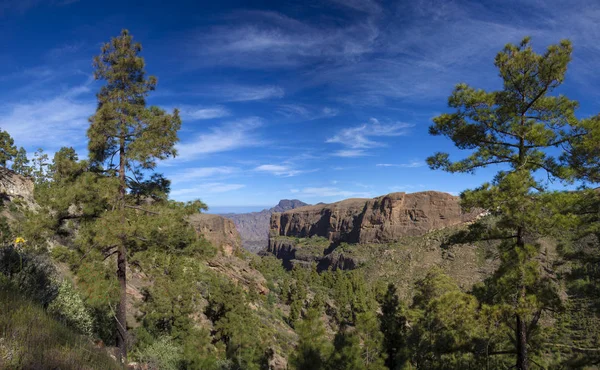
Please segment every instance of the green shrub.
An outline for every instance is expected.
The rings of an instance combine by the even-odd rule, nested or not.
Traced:
[[[169,337],[164,336],[159,338],[152,343],[139,350],[140,351],[133,356],[140,362],[147,364],[149,369],[172,370],[178,370],[181,366],[183,358],[183,349],[178,345]]]
[[[89,311],[86,307],[82,298],[69,281],[65,280],[59,285],[57,297],[52,301],[48,307],[48,312],[70,327],[83,334],[90,335],[93,333],[94,321]]]
[[[58,288],[54,280],[56,272],[54,267],[46,256],[41,254],[26,251],[10,246],[0,246],[0,274],[4,275],[14,288],[15,288],[23,295],[45,307],[55,298],[58,292]]]

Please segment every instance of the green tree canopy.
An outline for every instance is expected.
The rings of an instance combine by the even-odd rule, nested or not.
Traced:
[[[493,234],[503,241],[501,248],[502,264],[493,285],[496,297],[502,297],[501,302],[510,306],[517,370],[529,369],[530,357],[531,344],[530,338],[538,326],[540,315],[557,303],[551,280],[545,277],[536,257],[540,246],[535,243],[536,238],[549,234],[559,225],[570,221],[559,212],[555,197],[543,193],[547,187],[546,179],[568,179],[571,174],[569,167],[556,156],[557,148],[570,141],[580,124],[574,113],[579,104],[561,95],[551,94],[563,82],[572,51],[571,43],[565,40],[556,45],[550,45],[544,54],[536,54],[530,44],[530,39],[526,38],[518,45],[509,44],[496,56],[495,64],[503,81],[502,90],[489,92],[473,88],[465,84],[458,84],[447,102],[456,111],[435,117],[429,133],[447,137],[460,149],[471,152],[466,158],[453,162],[447,153],[437,153],[427,160],[431,168],[453,172],[471,173],[480,168],[501,164],[500,170],[492,182],[483,184],[479,189],[465,191],[462,195],[463,207],[488,209],[498,220]]]
[[[31,168],[29,165],[29,160],[27,156],[26,150],[22,147],[20,147],[15,156],[13,160],[12,169],[17,173],[24,176],[31,176]]]
[[[7,162],[12,160],[18,153],[16,146],[14,144],[14,140],[7,131],[0,130],[0,166],[6,167]]]
[[[126,196],[129,182],[127,172],[154,169],[158,160],[174,156],[176,152],[174,145],[178,140],[177,132],[182,124],[177,109],[170,115],[160,108],[146,105],[146,96],[155,89],[157,81],[154,76],[146,77],[144,59],[138,55],[142,49],[140,44],[135,42],[127,30],[123,30],[120,35],[102,46],[101,54],[94,58],[95,79],[106,81],[97,94],[98,104],[96,112],[90,119],[90,126],[87,133],[89,141],[88,147],[91,161],[111,173],[118,174],[119,188],[115,196],[117,206],[114,215],[106,214],[103,218],[112,222],[106,229],[114,234],[111,238],[104,233],[102,240],[112,242],[104,245],[104,249],[115,247],[117,256],[117,274],[120,285],[120,300],[116,315],[119,333],[117,342],[122,360],[126,361],[127,349],[126,304],[126,283],[127,249],[130,236],[125,228],[128,208]]]

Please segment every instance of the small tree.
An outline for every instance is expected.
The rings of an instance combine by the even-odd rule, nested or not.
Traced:
[[[135,42],[127,30],[123,30],[120,35],[102,46],[101,54],[94,59],[95,78],[106,82],[97,95],[98,105],[96,113],[91,117],[88,131],[90,159],[95,163],[103,164],[108,171],[117,175],[119,180],[119,188],[116,197],[116,210],[118,217],[107,215],[106,219],[112,219],[118,222],[110,226],[114,238],[104,238],[105,247],[116,247],[117,261],[117,275],[120,286],[120,300],[116,315],[118,331],[117,341],[122,361],[126,361],[127,350],[126,303],[127,296],[126,289],[127,249],[128,237],[126,227],[127,194],[128,184],[126,171],[151,170],[155,168],[157,160],[175,156],[176,152],[174,145],[178,140],[177,135],[181,122],[177,109],[170,115],[159,107],[146,107],[146,98],[149,92],[154,90],[157,82],[155,76],[146,77],[144,69],[145,63],[139,55],[142,49],[140,44]]]
[[[31,168],[29,165],[29,160],[27,156],[26,150],[22,147],[20,147],[15,156],[13,160],[12,169],[17,173],[24,176],[31,176]]]
[[[509,44],[496,56],[495,63],[503,80],[503,90],[490,92],[475,89],[465,84],[458,84],[449,99],[449,106],[457,111],[437,116],[429,134],[447,136],[459,149],[472,151],[469,157],[452,163],[447,153],[439,153],[427,159],[431,169],[440,169],[453,173],[473,173],[476,169],[498,164],[503,166],[492,182],[462,194],[463,207],[487,209],[500,220],[490,233],[502,241],[501,248],[502,264],[492,286],[496,302],[510,306],[511,325],[514,329],[516,369],[528,370],[530,361],[530,338],[534,333],[542,313],[556,302],[549,279],[545,279],[536,258],[539,247],[534,242],[538,236],[548,235],[561,221],[551,194],[545,196],[546,184],[537,174],[543,170],[548,178],[565,179],[569,173],[552,154],[561,145],[572,139],[572,130],[579,125],[574,113],[578,103],[560,95],[554,96],[549,94],[563,82],[572,51],[571,43],[565,40],[556,45],[551,45],[543,55],[534,52],[530,45],[530,39],[526,38],[518,45]]]
[[[7,162],[12,160],[16,156],[18,152],[13,139],[7,131],[0,130],[0,166],[6,167]]]
[[[34,153],[34,157],[32,161],[31,173],[33,177],[36,184],[40,184],[44,183],[49,180],[48,173],[48,166],[50,165],[48,156],[42,148],[38,148]]]

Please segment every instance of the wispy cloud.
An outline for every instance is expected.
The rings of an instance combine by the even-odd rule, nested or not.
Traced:
[[[71,145],[75,142],[85,142],[85,133],[89,125],[88,119],[94,112],[96,108],[95,102],[91,98],[83,99],[81,95],[89,92],[89,82],[83,85],[73,87],[55,97],[0,105],[0,126],[9,132],[19,146],[30,147],[42,147],[47,150],[57,149],[64,145]]]
[[[333,155],[341,157],[355,157],[367,155],[366,149],[385,146],[383,142],[374,140],[373,138],[392,137],[406,135],[408,131],[414,125],[400,122],[388,124],[382,124],[376,118],[371,118],[369,123],[354,127],[344,129],[334,136],[326,140],[326,143],[334,143],[341,144],[349,149],[336,151]]]
[[[216,96],[224,101],[235,102],[255,101],[281,98],[285,95],[285,91],[282,87],[270,85],[260,86],[232,85],[225,85],[223,86],[216,86],[209,89],[211,96]]]
[[[221,166],[219,167],[208,167],[186,168],[185,170],[176,172],[170,176],[173,180],[172,181],[174,184],[187,182],[190,181],[205,178],[221,177],[234,174],[240,172],[240,169],[235,167]]]
[[[425,166],[426,162],[418,160],[414,160],[407,163],[396,164],[382,163],[376,164],[377,167],[390,167],[409,168],[416,168]]]
[[[198,185],[194,187],[188,188],[178,189],[171,191],[170,195],[175,199],[180,200],[185,200],[201,198],[206,194],[222,193],[229,192],[242,189],[246,186],[243,184],[232,184],[216,182],[211,183],[207,183]]]
[[[184,121],[205,120],[225,117],[230,115],[230,112],[226,108],[222,106],[206,107],[197,107],[188,105],[184,105],[179,107],[181,113],[181,117]]]
[[[378,35],[377,29],[368,21],[350,25],[344,29],[333,25],[309,24],[276,12],[247,11],[230,14],[228,25],[204,29],[194,41],[201,59],[205,63],[234,66],[242,68],[289,67],[303,65],[327,58],[355,58],[371,51],[371,44]]]
[[[368,198],[372,197],[371,192],[358,192],[352,191],[342,190],[336,187],[307,187],[302,189],[291,189],[290,192],[297,195],[308,198],[315,198],[322,197],[326,198],[331,197],[344,198],[353,197],[364,198]]]
[[[253,117],[230,122],[211,128],[208,133],[201,133],[191,140],[188,140],[177,145],[179,160],[191,160],[200,156],[250,147],[258,146],[264,143],[256,131],[263,123],[261,119],[256,117]]]
[[[278,106],[277,111],[280,114],[286,117],[294,119],[295,118],[306,120],[311,120],[334,117],[339,114],[339,110],[337,109],[325,106],[326,107],[314,107],[309,105],[303,104],[283,104]]]
[[[309,172],[314,172],[318,169],[306,170],[301,170],[295,169],[288,165],[264,164],[253,169],[257,172],[268,173],[278,176],[286,177],[290,177]]]
[[[338,157],[349,158],[367,156],[368,154],[365,150],[357,149],[349,149],[345,150],[338,150],[333,152],[332,155]]]
[[[378,14],[383,11],[382,7],[376,1],[372,0],[330,0],[333,2],[346,7],[356,10],[368,13],[374,14]]]

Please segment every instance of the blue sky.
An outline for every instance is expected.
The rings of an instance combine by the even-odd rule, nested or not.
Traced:
[[[565,84],[557,91],[579,101],[581,118],[599,112],[600,3],[596,1],[432,1],[424,0],[383,2],[373,0],[271,1],[176,1],[0,0],[0,126],[31,153],[39,146],[52,153],[62,146],[72,146],[85,158],[87,118],[94,113],[99,83],[93,80],[91,58],[99,53],[100,45],[126,28],[143,44],[148,73],[158,76],[159,84],[148,103],[167,108],[180,107],[183,119],[178,158],[162,162],[157,170],[172,179],[172,197],[179,200],[202,199],[215,211],[261,209],[285,198],[297,198],[309,203],[328,202],[350,197],[371,197],[397,191],[438,190],[457,193],[491,178],[494,168],[472,175],[452,175],[428,169],[423,160],[439,149],[460,157],[446,139],[426,135],[432,117],[447,110],[446,101],[455,83],[462,82],[490,90],[502,86],[493,64],[494,55],[508,42],[516,43],[529,34],[538,52],[566,37],[573,41],[574,53]]]

